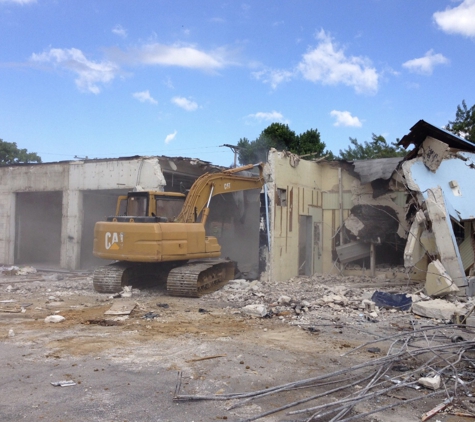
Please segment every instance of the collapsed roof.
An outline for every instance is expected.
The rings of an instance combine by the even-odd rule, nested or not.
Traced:
[[[381,244],[393,242],[397,225],[394,220],[399,220],[399,229],[404,226],[405,236],[398,232],[398,239],[406,238],[403,257],[405,266],[427,273],[426,284],[431,283],[428,289],[436,296],[455,292],[462,295],[473,295],[475,291],[474,263],[475,251],[474,221],[475,217],[475,144],[420,119],[398,144],[406,148],[411,144],[415,147],[404,157],[370,160],[351,161],[351,172],[357,175],[362,187],[358,188],[358,199],[344,225],[350,235],[356,259],[361,259],[362,249],[368,257],[371,248],[355,248],[353,243]],[[341,244],[336,251],[344,258],[342,262],[349,262],[350,247]],[[394,212],[387,208],[388,204],[396,211],[402,207],[403,212]],[[405,201],[401,203],[401,191],[404,191]],[[374,195],[367,195],[370,189]]]

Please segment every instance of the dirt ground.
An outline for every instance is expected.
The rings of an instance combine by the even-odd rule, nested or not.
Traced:
[[[181,372],[181,395],[218,395],[259,390],[336,371],[383,356],[390,342],[380,342],[376,351],[364,346],[346,356],[341,356],[362,344],[417,325],[431,324],[429,320],[418,320],[408,312],[381,311],[376,318],[369,318],[358,306],[362,300],[377,289],[413,291],[420,287],[406,283],[391,285],[385,280],[352,278],[292,279],[285,283],[240,283],[238,288],[228,288],[198,299],[169,297],[161,286],[154,289],[132,290],[132,298],[115,298],[94,292],[90,273],[37,272],[33,274],[0,276],[0,350],[1,358],[0,421],[32,420],[67,421],[73,419],[91,421],[238,421],[247,419],[309,395],[307,390],[293,390],[280,395],[271,395],[231,409],[234,400],[173,402],[178,376]],[[363,421],[421,421],[421,415],[443,401],[444,395],[404,404],[409,398],[428,394],[429,390],[415,390],[404,388],[356,405],[349,417],[384,405],[397,404],[394,408],[359,419]],[[282,411],[259,419],[263,421],[304,421],[310,414],[289,415]],[[105,315],[106,310],[119,303],[132,304],[133,310],[128,318]],[[243,305],[264,304],[270,312],[266,318],[251,317],[243,312]],[[472,420],[440,412],[432,419],[444,422]],[[45,323],[45,317],[58,314],[65,318],[62,323]],[[54,387],[51,382],[73,380],[77,385],[66,387]],[[313,392],[332,388],[317,387]],[[285,293],[291,300],[286,303]]]

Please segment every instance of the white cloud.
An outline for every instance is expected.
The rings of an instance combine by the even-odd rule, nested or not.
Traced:
[[[460,4],[453,8],[447,8],[443,11],[435,12],[433,15],[434,20],[441,30],[448,33],[459,34],[468,37],[475,37],[475,0],[465,0]]]
[[[265,83],[269,83],[274,90],[279,84],[290,81],[294,76],[295,72],[283,70],[264,70],[262,71],[253,72],[252,74],[257,80],[261,80]]]
[[[149,91],[147,89],[146,91],[138,92],[132,94],[134,98],[135,98],[141,102],[148,102],[152,104],[158,104],[158,102],[151,96]]]
[[[195,102],[183,97],[173,97],[171,101],[176,105],[182,108],[187,111],[194,111],[198,108],[198,104]]]
[[[249,114],[246,118],[254,119],[259,121],[263,121],[280,122],[286,123],[287,121],[282,114],[282,113],[275,111],[271,111],[273,112],[258,112],[253,114]]]
[[[202,51],[193,46],[186,45],[167,45],[156,43],[152,43],[124,52],[120,51],[116,52],[118,58],[126,62],[131,62],[137,64],[171,66],[200,69],[205,70],[214,70],[222,68],[231,63],[228,59],[229,54],[223,47],[210,52]]]
[[[323,29],[317,35],[317,39],[320,41],[316,48],[310,50],[304,55],[302,61],[298,64],[298,69],[305,79],[314,82],[319,82],[325,85],[333,85],[342,84],[353,87],[357,93],[375,93],[378,89],[379,74],[367,58],[353,56],[347,57],[344,52]]]
[[[26,4],[35,3],[36,3],[37,0],[0,0],[0,3],[14,3],[22,5]]]
[[[358,117],[354,116],[348,111],[343,111],[331,110],[330,115],[336,119],[334,126],[357,127],[361,127],[362,123]]]
[[[176,129],[173,133],[167,135],[164,142],[166,143],[164,144],[168,144],[172,141],[173,141],[177,134],[177,133]]]
[[[36,62],[51,63],[56,66],[66,69],[78,75],[75,82],[79,90],[84,92],[88,91],[92,93],[97,94],[101,91],[100,84],[104,84],[112,81],[116,76],[119,70],[117,65],[109,61],[95,62],[88,60],[84,55],[81,50],[75,48],[67,49],[59,49],[53,48],[48,51],[38,54],[32,54],[30,59]]]
[[[402,66],[408,69],[409,71],[425,75],[431,75],[436,65],[449,63],[449,61],[446,57],[441,54],[434,54],[433,50],[429,50],[423,57],[410,60],[405,62]]]
[[[112,29],[112,33],[119,36],[123,38],[126,38],[127,36],[127,31],[119,24]]]

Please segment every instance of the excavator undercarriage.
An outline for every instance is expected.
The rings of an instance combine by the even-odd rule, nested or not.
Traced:
[[[101,293],[117,293],[123,290],[124,286],[148,287],[166,284],[168,294],[172,296],[193,297],[199,297],[204,294],[211,293],[224,285],[235,276],[235,262],[222,259],[207,259],[188,262],[139,263],[120,262],[98,268],[94,271],[93,278],[94,289]]]

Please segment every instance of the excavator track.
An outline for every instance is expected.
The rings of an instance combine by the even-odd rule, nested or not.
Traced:
[[[122,263],[116,263],[111,265],[103,266],[99,267],[94,270],[93,277],[93,286],[95,291],[102,293],[117,293],[122,291],[124,285],[127,285],[122,283],[124,273],[127,269],[129,265]]]
[[[205,294],[210,293],[218,289],[235,277],[235,262],[221,259],[211,259],[191,262],[177,266],[176,262],[170,263],[145,264],[141,263],[119,262],[109,265],[100,267],[95,270],[93,276],[93,285],[96,292],[103,293],[117,293],[122,291],[124,286],[132,285],[140,288],[154,286],[166,282],[168,294],[173,296],[192,297],[199,297]]]
[[[195,297],[199,297],[205,294],[210,293],[218,289],[224,285],[230,280],[234,278],[235,272],[235,262],[227,260],[217,259],[213,260],[194,261],[184,265],[175,268],[170,271],[167,280],[167,292],[172,296]]]

